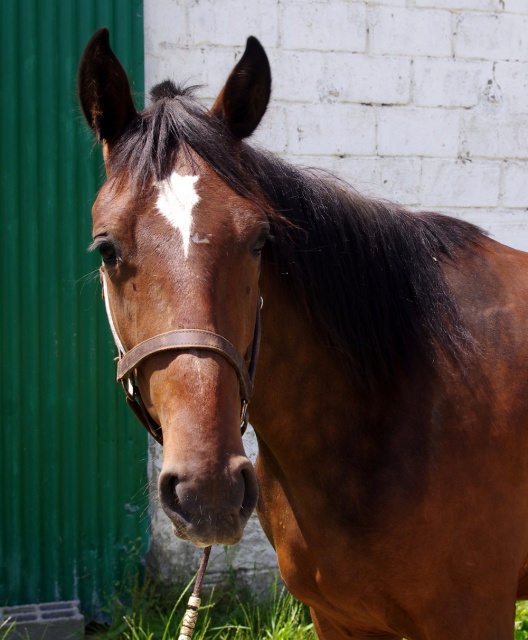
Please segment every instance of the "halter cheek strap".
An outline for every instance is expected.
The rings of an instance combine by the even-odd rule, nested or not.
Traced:
[[[138,367],[146,358],[155,353],[173,350],[185,351],[194,349],[211,351],[224,357],[235,370],[239,381],[241,404],[241,429],[244,434],[248,421],[248,406],[253,390],[253,385],[260,344],[260,310],[262,306],[262,298],[259,298],[249,368],[235,346],[220,334],[200,329],[186,329],[170,331],[145,340],[128,351],[124,347],[114,323],[109,301],[105,269],[101,267],[100,274],[107,317],[114,341],[118,351],[117,380],[122,383],[126,396],[127,403],[139,420],[158,443],[163,444],[162,431],[161,426],[151,417],[144,404],[137,383],[135,373]]]

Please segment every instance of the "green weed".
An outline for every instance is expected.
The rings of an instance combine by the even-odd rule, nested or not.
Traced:
[[[239,588],[233,578],[228,584],[216,588],[203,599],[193,640],[317,640],[316,634],[306,607],[297,601],[276,582],[267,598],[256,598],[249,588]],[[111,608],[114,622],[109,627],[101,628],[92,635],[94,640],[173,640],[177,638],[192,584],[170,590],[148,581],[141,586],[137,578],[130,593],[127,597],[113,599]],[[515,629],[515,640],[528,640],[528,601],[517,602]],[[0,627],[0,640],[5,638]]]
[[[9,617],[8,619],[1,622],[0,625],[0,640],[6,640],[7,638],[14,626],[14,625],[15,624],[10,622]]]
[[[516,608],[515,636],[515,640],[528,640],[528,601],[521,601],[517,603]]]
[[[193,640],[316,640],[316,635],[307,608],[297,601],[276,582],[267,597],[256,597],[249,588],[239,587],[233,578],[225,585],[217,587],[203,598]],[[173,640],[177,638],[191,589],[192,583],[178,589],[169,589],[148,581],[142,586],[137,578],[129,593],[112,598],[109,608],[113,623],[108,626],[99,625],[91,630],[90,636],[95,640]]]

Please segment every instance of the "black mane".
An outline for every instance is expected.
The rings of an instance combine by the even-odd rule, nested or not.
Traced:
[[[113,148],[110,159],[113,173],[131,178],[138,189],[144,189],[153,179],[160,180],[170,175],[177,151],[192,148],[239,194],[260,204],[269,214],[275,240],[266,251],[263,259],[270,260],[278,280],[339,357],[360,388],[375,389],[403,365],[409,368],[417,359],[435,364],[439,351],[457,359],[471,346],[471,339],[465,330],[455,301],[444,278],[441,265],[463,249],[481,241],[481,230],[468,223],[434,213],[412,213],[393,203],[363,197],[347,184],[324,172],[296,167],[270,154],[243,143],[241,149],[220,120],[212,116],[192,95],[192,89],[181,88],[168,81],[152,89],[153,102],[128,129]]]

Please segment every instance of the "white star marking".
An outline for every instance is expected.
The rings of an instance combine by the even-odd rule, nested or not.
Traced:
[[[173,172],[170,177],[165,180],[156,183],[158,190],[158,196],[156,204],[159,211],[175,229],[179,231],[181,235],[185,259],[187,258],[193,220],[193,208],[200,200],[195,187],[199,176],[183,175]]]

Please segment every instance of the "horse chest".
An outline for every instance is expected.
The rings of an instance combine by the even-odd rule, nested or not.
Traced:
[[[380,634],[389,633],[389,627],[380,622],[386,614],[389,602],[386,567],[370,538],[353,527],[338,523],[328,509],[318,516],[310,515],[290,497],[278,471],[272,464],[263,461],[262,450],[257,465],[257,473],[260,489],[258,513],[261,524],[277,553],[281,576],[290,592],[296,597],[327,616],[345,629],[358,631],[376,629]]]

